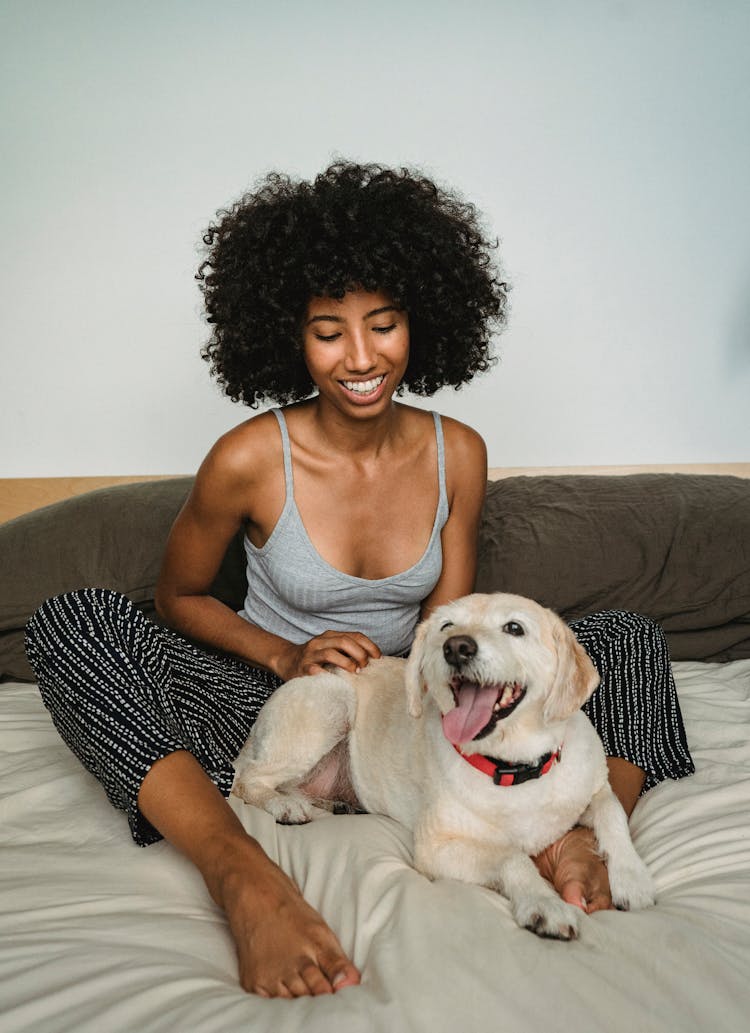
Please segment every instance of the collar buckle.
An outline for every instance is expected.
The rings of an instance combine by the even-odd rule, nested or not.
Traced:
[[[492,777],[495,785],[517,785],[539,777],[542,765],[521,767],[517,766],[509,766],[505,767],[497,764]]]
[[[497,786],[511,786],[521,784],[533,779],[537,779],[548,772],[560,760],[562,747],[559,747],[556,751],[548,753],[542,757],[536,764],[503,764],[499,761],[493,760],[494,769],[492,773],[493,783]]]

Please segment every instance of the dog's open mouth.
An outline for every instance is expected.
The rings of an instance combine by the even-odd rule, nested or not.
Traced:
[[[483,685],[454,676],[450,684],[456,704],[455,708],[444,715],[442,721],[443,730],[446,737],[453,745],[484,738],[494,729],[498,721],[507,718],[524,698],[527,689],[518,682],[511,682]]]

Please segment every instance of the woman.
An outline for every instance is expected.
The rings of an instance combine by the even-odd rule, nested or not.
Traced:
[[[410,172],[338,162],[310,184],[273,175],[209,227],[200,279],[213,335],[204,353],[227,394],[252,406],[270,398],[285,407],[255,416],[220,438],[205,460],[168,540],[155,602],[167,629],[150,622],[123,597],[100,589],[73,593],[45,602],[28,626],[28,651],[45,701],[63,737],[128,817],[134,839],[142,846],[163,836],[196,863],[215,901],[225,909],[237,947],[242,986],[270,997],[325,993],[359,982],[358,972],[323,921],[242,827],[226,803],[236,756],[263,702],[282,681],[331,664],[354,672],[381,654],[407,651],[419,616],[473,589],[477,534],[486,480],[485,444],[468,426],[396,402],[403,386],[426,396],[445,385],[459,386],[490,366],[489,336],[505,320],[506,292],[473,208]],[[604,614],[579,622],[575,630],[604,675],[589,712],[610,750],[613,785],[629,813],[643,785],[691,771],[663,638],[652,623],[628,614]],[[586,830],[575,829],[537,861],[567,899],[588,910],[610,906],[605,872]],[[208,594],[228,543],[241,527],[245,534],[249,578],[245,607],[237,615]]]

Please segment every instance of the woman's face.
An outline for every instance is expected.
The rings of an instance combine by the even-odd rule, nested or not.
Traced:
[[[356,415],[373,415],[387,407],[406,370],[409,354],[409,330],[407,313],[396,306],[386,292],[348,291],[341,300],[325,297],[315,297],[309,302],[303,329],[304,357],[310,374],[321,395],[343,410]]]

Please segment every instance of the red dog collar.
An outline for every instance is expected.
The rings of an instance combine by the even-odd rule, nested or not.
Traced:
[[[504,786],[511,786],[538,778],[547,773],[561,759],[562,745],[554,752],[547,753],[535,764],[511,764],[479,754],[467,755],[462,754],[456,745],[455,748],[461,757],[478,770],[491,776],[495,785]]]

